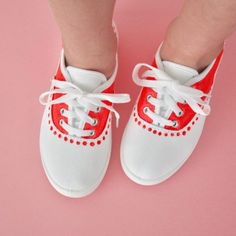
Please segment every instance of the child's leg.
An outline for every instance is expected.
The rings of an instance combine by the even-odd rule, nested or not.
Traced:
[[[115,0],[101,0],[97,1],[91,0],[49,0],[57,22],[61,31],[66,60],[69,65],[86,69],[99,71],[103,73],[108,77],[112,74],[115,64],[115,58],[117,43],[112,27],[112,19]]]
[[[162,59],[172,61],[192,67],[198,70],[200,70],[207,66],[219,53],[223,46],[224,41],[236,28],[236,0],[227,0],[223,1],[219,0],[186,0],[186,1],[180,14],[170,25],[163,45],[161,53]]]

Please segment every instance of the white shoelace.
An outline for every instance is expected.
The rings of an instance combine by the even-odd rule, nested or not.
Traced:
[[[118,126],[119,119],[120,117],[118,112],[110,105],[105,104],[103,101],[108,101],[112,103],[125,103],[130,101],[130,98],[128,94],[122,94],[100,93],[91,93],[82,91],[79,87],[74,84],[70,82],[64,81],[59,81],[54,79],[52,82],[52,88],[57,88],[49,91],[45,92],[40,95],[39,100],[42,105],[51,105],[55,104],[64,103],[68,105],[71,109],[65,110],[61,110],[61,114],[69,120],[73,120],[72,124],[65,123],[63,119],[60,121],[60,125],[71,135],[74,135],[78,137],[89,136],[94,136],[94,130],[83,130],[80,126],[80,122],[84,123],[88,123],[95,126],[97,121],[88,115],[89,111],[99,112],[101,108],[105,108],[114,113],[116,118],[116,125]],[[54,94],[63,94],[59,98],[49,101],[48,97]]]
[[[211,95],[206,94],[199,90],[191,87],[180,84],[178,80],[172,79],[166,72],[144,63],[141,63],[136,65],[133,71],[133,81],[138,85],[144,87],[151,88],[158,93],[157,99],[151,96],[148,96],[148,100],[155,108],[155,112],[153,112],[147,107],[144,108],[144,113],[152,119],[154,124],[161,127],[168,126],[177,127],[178,125],[177,121],[168,120],[169,114],[170,116],[170,111],[175,113],[175,115],[179,117],[183,115],[183,112],[180,108],[177,103],[183,103],[187,104],[191,107],[193,111],[200,115],[207,116],[210,112],[210,106],[202,98],[203,97],[209,98]],[[139,72],[142,67],[148,68],[142,75],[140,79]],[[148,76],[156,79],[154,80],[147,80]]]

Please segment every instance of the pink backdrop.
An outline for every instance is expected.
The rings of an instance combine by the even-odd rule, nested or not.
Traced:
[[[0,89],[1,101],[0,184],[1,188],[0,199],[0,235],[9,236],[15,235],[20,236],[65,235],[98,236],[139,236],[143,235],[154,236],[158,235],[171,236],[175,235],[182,236],[236,236],[236,145],[235,141],[236,131],[235,125],[236,115],[235,95],[236,91],[236,42],[236,35],[232,36],[228,41],[222,66],[219,72],[212,102],[213,111],[207,121],[203,135],[197,148],[191,158],[181,170],[173,177],[159,186],[149,187],[143,187],[131,182],[124,174],[119,163],[119,147],[122,132],[135,99],[130,104],[117,107],[122,116],[120,128],[114,130],[114,141],[112,157],[107,174],[101,185],[95,193],[83,199],[68,199],[58,194],[49,184],[43,171],[40,160],[38,142],[40,120],[43,110],[38,101],[39,94],[49,88],[49,81],[55,70],[59,54],[60,44],[59,34],[46,1],[38,0],[24,0],[22,1],[5,1],[1,3],[0,26],[1,31],[0,44],[1,81]],[[133,99],[138,94],[138,88],[131,82],[131,72],[134,65],[138,62],[151,62],[155,51],[158,45],[162,40],[166,28],[171,19],[177,14],[182,1],[160,0],[130,1],[120,0],[117,4],[115,17],[120,34],[120,64],[119,75],[117,79],[117,91],[130,92]]]

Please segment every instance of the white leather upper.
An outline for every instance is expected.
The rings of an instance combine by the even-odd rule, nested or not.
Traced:
[[[134,179],[138,179],[144,184],[153,184],[158,183],[168,177],[183,164],[193,151],[201,135],[203,127],[205,121],[205,117],[196,115],[193,119],[195,125],[191,125],[191,129],[189,132],[186,128],[178,131],[172,131],[160,128],[146,122],[140,118],[135,122],[134,113],[137,114],[136,106],[127,125],[122,139],[121,150],[121,161],[124,169],[129,172],[130,175],[133,175]],[[159,136],[158,132],[162,132],[162,136]],[[181,136],[176,136],[177,132],[179,132]],[[147,131],[150,127],[152,131]],[[185,136],[181,133],[185,131]],[[154,135],[153,130],[157,131]],[[167,132],[168,136],[163,135]],[[143,125],[147,127],[144,130]],[[140,120],[141,124],[137,125]],[[170,135],[174,132],[174,136]],[[196,121],[196,116],[199,119]]]
[[[89,146],[89,139],[78,138],[72,143],[70,143],[70,135],[67,141],[63,140],[64,135],[62,133],[62,138],[58,138],[49,128],[47,114],[47,108],[46,106],[42,121],[40,137],[40,146],[41,156],[45,170],[48,176],[59,188],[72,192],[83,192],[91,188],[99,182],[103,177],[110,157],[111,145],[111,125],[107,121],[107,125],[102,134],[99,138],[93,140],[96,146]],[[97,140],[104,136],[107,138],[98,145],[96,144]],[[83,141],[87,142],[86,146],[82,145]],[[75,144],[79,140],[80,145]],[[107,135],[104,134],[108,131]],[[107,128],[108,124],[110,128]]]
[[[212,86],[209,93],[203,95],[201,90],[194,90],[192,86],[205,78],[216,63],[216,59],[200,74],[196,71],[188,67],[171,62],[162,62],[160,55],[160,46],[155,56],[156,67],[141,63],[135,66],[133,73],[133,80],[139,86],[151,89],[157,93],[157,98],[149,97],[143,98],[155,107],[152,111],[145,105],[142,112],[152,120],[152,124],[150,124],[139,116],[137,108],[139,100],[138,97],[135,106],[124,132],[121,145],[121,163],[124,170],[128,177],[139,184],[148,185],[157,184],[165,180],[175,173],[184,163],[188,159],[195,148],[201,135],[204,125],[206,117],[210,111],[209,103]],[[179,108],[178,102],[182,104],[187,103],[196,114],[189,123],[184,126],[181,130],[176,130],[165,129],[177,123],[168,118],[174,113],[176,115]],[[150,70],[139,76],[139,68],[144,65]],[[189,90],[190,97],[189,102],[181,92],[181,88],[185,92]],[[193,97],[199,92],[199,98]],[[154,80],[148,80],[149,76]],[[167,101],[165,96],[170,97]],[[182,86],[175,86],[176,84],[180,84]],[[174,83],[167,83],[168,80]],[[205,97],[204,104],[202,98]],[[163,79],[166,74],[166,80]],[[180,116],[188,114],[180,114]],[[162,106],[164,111],[161,110]]]

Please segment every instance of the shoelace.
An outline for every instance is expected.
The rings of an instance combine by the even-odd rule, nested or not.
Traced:
[[[200,90],[187,86],[180,84],[179,81],[173,79],[165,72],[159,69],[144,63],[141,63],[136,65],[133,71],[133,81],[138,85],[144,87],[151,88],[158,93],[157,99],[151,96],[147,97],[148,101],[155,107],[155,112],[153,112],[147,107],[144,108],[144,113],[148,115],[152,119],[154,124],[161,127],[168,126],[177,127],[178,125],[177,121],[168,120],[168,111],[174,112],[177,117],[183,116],[183,112],[180,108],[177,103],[182,103],[187,104],[191,107],[193,111],[200,115],[207,116],[210,112],[210,106],[208,105],[206,100],[211,96],[204,93]],[[140,70],[143,66],[147,68],[140,78],[139,75]],[[156,78],[153,80],[145,79],[149,77]],[[201,98],[206,97],[205,101]]]
[[[73,120],[70,125],[61,120],[60,124],[70,135],[74,135],[79,137],[88,136],[94,136],[94,130],[84,130],[79,127],[80,122],[86,122],[90,124],[95,126],[97,121],[88,115],[89,111],[98,112],[101,108],[105,108],[114,113],[116,118],[116,125],[118,126],[120,116],[118,112],[110,105],[105,104],[103,101],[108,101],[112,103],[125,103],[130,101],[130,98],[128,94],[121,94],[99,93],[91,93],[82,91],[79,87],[74,84],[70,82],[64,81],[52,80],[52,88],[56,88],[49,91],[45,92],[40,95],[39,100],[42,105],[51,105],[55,104],[64,103],[73,109],[66,110],[62,109],[62,115],[68,118],[68,120]],[[63,94],[59,98],[49,101],[49,96],[55,94]]]

